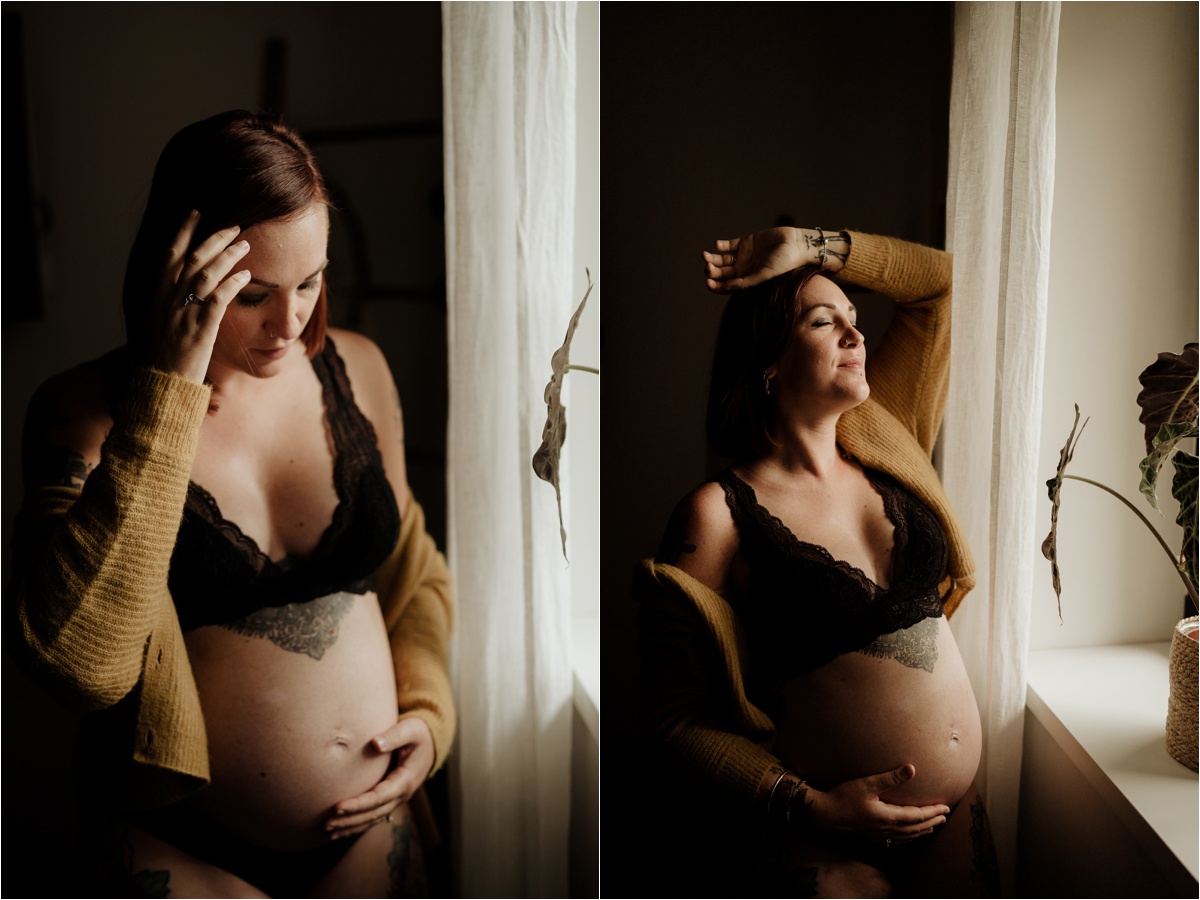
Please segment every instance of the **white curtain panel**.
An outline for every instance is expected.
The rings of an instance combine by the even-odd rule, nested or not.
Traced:
[[[459,729],[451,767],[452,826],[459,892],[466,897],[567,896],[571,674],[569,651],[570,582],[561,549],[554,488],[535,478],[530,464],[547,414],[542,392],[550,376],[550,354],[561,344],[573,307],[573,209],[575,190],[575,7],[573,3],[443,3],[445,178],[449,384],[448,471],[448,555],[459,605],[454,654]]]
[[[980,707],[985,735],[979,784],[991,817],[1005,883],[1011,888],[1015,852],[1030,610],[1034,570],[1040,542],[1034,507],[1044,482],[1037,469],[1039,443],[1055,145],[1055,77],[1060,5],[1056,3],[960,3],[956,3],[947,213],[948,248],[954,253],[954,315],[950,395],[943,433],[943,479],[949,497],[966,530],[978,567],[978,585],[953,622]]]

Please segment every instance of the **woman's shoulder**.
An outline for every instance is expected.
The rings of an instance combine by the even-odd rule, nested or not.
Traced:
[[[732,563],[739,547],[738,534],[727,502],[725,490],[717,481],[706,481],[684,496],[676,506],[665,531],[655,560],[659,563],[675,566],[714,590],[719,591],[725,588]]]
[[[374,418],[373,414],[388,410],[393,403],[394,393],[394,384],[391,371],[383,352],[373,340],[357,332],[331,328],[328,333],[335,345],[337,354],[341,357],[357,402],[370,417]]]
[[[24,476],[27,484],[59,484],[82,483],[87,473],[98,464],[102,445],[112,427],[114,398],[120,389],[119,381],[128,371],[123,350],[115,350],[105,356],[79,365],[49,377],[35,391],[27,410],[22,443]]]

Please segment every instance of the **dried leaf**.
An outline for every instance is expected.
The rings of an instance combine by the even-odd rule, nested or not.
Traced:
[[[1142,410],[1138,420],[1145,426],[1145,439],[1147,454],[1153,453],[1155,439],[1164,423],[1197,422],[1197,393],[1198,347],[1197,343],[1187,343],[1181,354],[1160,353],[1156,361],[1144,370],[1138,378],[1143,387],[1136,400]]]
[[[1052,572],[1052,581],[1058,603],[1058,612],[1061,624],[1062,620],[1061,603],[1061,583],[1057,557],[1057,523],[1060,504],[1060,496],[1067,465],[1071,461],[1076,446],[1089,419],[1084,421],[1083,426],[1079,426],[1080,412],[1077,403],[1075,407],[1075,417],[1070,434],[1060,453],[1060,457],[1055,476],[1047,481],[1048,494],[1052,505],[1051,516],[1051,529],[1041,548],[1044,557],[1051,562]],[[1078,437],[1075,431],[1078,427]]]
[[[1185,571],[1191,579],[1193,585],[1197,585],[1197,510],[1198,476],[1200,472],[1200,459],[1195,455],[1180,450],[1174,457],[1175,475],[1172,486],[1172,492],[1179,503],[1179,512],[1176,520],[1183,528],[1182,562]]]
[[[544,391],[548,411],[541,444],[533,456],[532,465],[536,475],[554,486],[557,500],[563,553],[567,557],[566,534],[562,513],[560,475],[560,457],[566,434],[566,412],[561,400],[562,383],[569,366],[569,348],[582,312],[594,285],[587,271],[588,285],[584,296],[570,320],[563,345],[553,353],[551,360],[552,376]]]

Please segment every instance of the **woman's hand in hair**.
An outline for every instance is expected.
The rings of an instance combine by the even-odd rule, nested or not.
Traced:
[[[384,778],[372,789],[358,796],[338,803],[331,818],[326,821],[326,828],[332,838],[340,838],[363,832],[384,820],[403,804],[409,801],[428,776],[436,757],[432,735],[427,724],[417,716],[409,716],[399,720],[396,724],[370,742],[369,751],[393,754],[393,765]]]
[[[894,805],[881,799],[882,795],[912,779],[917,772],[912,765],[905,765],[891,771],[845,782],[823,792],[810,788],[792,802],[797,805],[803,805],[806,809],[793,808],[793,820],[817,832],[859,838],[880,843],[903,843],[929,833],[937,826],[945,822],[951,808],[941,803],[922,807]]]
[[[152,364],[160,370],[174,373],[198,383],[204,383],[219,327],[228,305],[251,278],[248,269],[229,274],[249,250],[248,242],[236,239],[240,230],[237,226],[216,232],[188,252],[199,222],[199,213],[192,212],[171,245],[161,279],[157,309],[157,338]]]
[[[704,251],[703,256],[706,263],[706,283],[709,290],[718,293],[729,293],[754,286],[810,262],[802,231],[792,227],[778,227],[757,232],[738,238],[716,241],[715,251]]]

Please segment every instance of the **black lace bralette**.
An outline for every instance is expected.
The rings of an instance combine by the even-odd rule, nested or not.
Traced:
[[[740,540],[740,550],[750,572],[746,596],[734,600],[733,605],[744,622],[753,668],[770,679],[811,673],[842,654],[861,650],[882,636],[944,613],[938,589],[948,563],[945,536],[934,515],[898,482],[884,473],[864,467],[863,471],[881,497],[887,517],[894,527],[891,586],[882,589],[857,567],[834,558],[824,547],[799,540],[782,522],[759,504],[753,488],[728,469],[714,478],[723,488]]]
[[[355,402],[343,362],[327,337],[323,351],[311,361],[322,388],[325,418],[335,448],[333,478],[339,503],[314,552],[309,557],[272,560],[234,522],[224,519],[214,498],[201,486],[191,481],[169,573],[169,587],[184,632],[206,625],[230,623],[260,609],[307,601],[340,591],[360,594],[373,589],[373,573],[392,551],[399,537],[400,517],[394,494],[385,474],[374,428]]]

